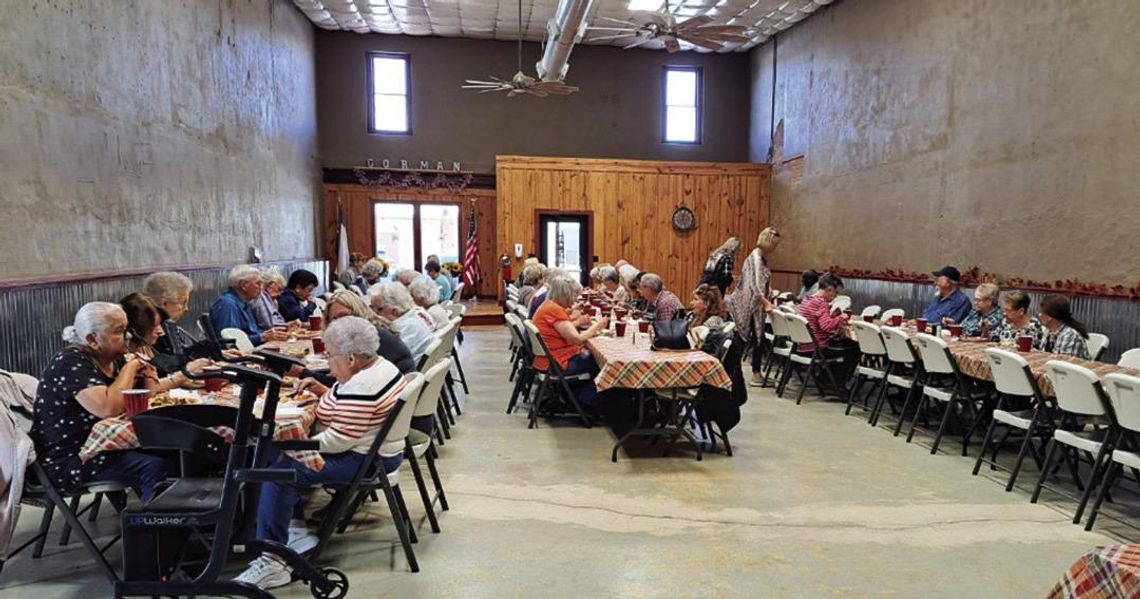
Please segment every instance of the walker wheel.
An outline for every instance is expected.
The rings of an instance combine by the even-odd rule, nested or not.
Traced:
[[[349,586],[349,582],[347,576],[341,571],[335,568],[325,568],[321,570],[321,574],[326,580],[329,585],[319,585],[314,581],[310,581],[310,590],[313,597],[319,599],[341,599],[346,596]],[[320,587],[332,585],[331,588],[327,592]]]

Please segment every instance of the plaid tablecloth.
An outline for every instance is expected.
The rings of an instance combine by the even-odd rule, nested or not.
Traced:
[[[80,450],[79,455],[81,460],[86,461],[100,453],[134,449],[140,447],[137,435],[130,421],[124,416],[118,416],[103,419],[96,423]],[[300,417],[279,418],[274,433],[275,440],[303,440],[308,438],[308,433],[315,419],[315,404]],[[285,451],[287,455],[314,471],[322,470],[325,462],[318,451]],[[234,432],[230,427],[220,426],[210,428],[229,442],[233,440]],[[223,405],[238,405],[232,393],[223,392],[222,397],[215,403]]]
[[[1002,348],[1016,353],[1026,360],[1044,395],[1052,395],[1054,391],[1051,382],[1046,374],[1046,363],[1053,359],[1072,363],[1089,369],[1101,378],[1110,373],[1117,372],[1134,375],[1140,375],[1140,371],[1120,367],[1114,364],[1085,360],[1069,356],[1040,351],[1018,352],[1015,346]],[[955,341],[951,339],[943,338],[948,343],[951,353],[955,358],[962,373],[977,379],[993,381],[992,373],[988,358],[985,352],[985,348],[1001,348],[1000,344],[968,339]],[[913,327],[901,327],[912,339],[917,332]],[[855,328],[849,325],[847,334],[851,339],[856,339]]]
[[[1076,560],[1048,595],[1048,599],[1104,599],[1140,596],[1140,545],[1130,545],[1126,544],[1096,548],[1086,553]]]
[[[311,370],[328,370],[328,362],[325,354],[314,354],[312,340],[308,338],[299,338],[290,341],[276,342],[269,342],[258,346],[258,349],[266,349],[300,358],[305,361],[305,367]]]
[[[731,389],[731,380],[722,365],[715,357],[698,350],[682,352],[668,351],[652,351],[648,334],[637,335],[637,343],[633,343],[632,337],[596,337],[589,340],[587,346],[602,370],[595,380],[598,391],[614,388],[653,389],[686,388],[708,385],[725,389]]]

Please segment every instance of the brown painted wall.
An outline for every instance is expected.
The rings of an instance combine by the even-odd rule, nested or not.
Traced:
[[[1140,158],[1140,35],[1140,3],[1106,0],[1075,3],[1062,0],[953,0],[842,0],[780,35],[777,48],[776,119],[786,119],[785,158],[805,154],[804,180],[794,187],[779,177],[773,183],[772,222],[783,230],[783,243],[773,258],[775,266],[794,269],[838,264],[856,268],[922,271],[947,263],[1042,281],[1071,278],[1132,285],[1140,278],[1140,192],[1135,178]],[[768,150],[768,110],[771,100],[772,42],[752,52],[753,74],[751,160],[764,160]]]
[[[505,156],[499,158],[497,173],[498,191],[497,221],[498,247],[513,256],[510,250],[516,242],[524,245],[524,255],[538,251],[535,237],[537,210],[588,211],[593,214],[593,253],[603,262],[613,263],[623,258],[640,269],[660,273],[668,287],[688,302],[688,293],[696,286],[707,254],[730,236],[739,236],[748,249],[768,219],[769,171],[767,165],[719,163],[691,163],[542,158]],[[693,210],[698,227],[683,235],[672,228],[671,219],[674,208],[683,205]],[[523,261],[515,260],[515,273]]]
[[[690,52],[672,55],[662,52],[591,46],[575,47],[567,81],[582,88],[579,93],[566,97],[506,97],[502,94],[480,94],[460,88],[466,78],[510,77],[516,70],[515,44],[504,42],[318,31],[316,35],[317,58],[318,114],[323,166],[354,166],[376,158],[463,162],[465,169],[493,173],[495,154],[632,158],[666,160],[743,161],[748,156],[748,57],[744,55],[700,55]],[[373,135],[367,134],[366,66],[365,53],[374,50],[405,52],[412,56],[412,136]],[[697,146],[661,144],[661,66],[668,64],[694,64],[704,66],[704,143]],[[540,52],[538,44],[524,45],[524,70],[532,73]]]
[[[261,246],[267,260],[314,256],[319,174],[316,155],[315,81],[312,26],[293,6],[279,1],[203,2],[31,0],[7,3],[0,25],[0,194],[4,214],[0,226],[0,279],[151,268],[175,265],[228,263],[246,259],[248,245]]]

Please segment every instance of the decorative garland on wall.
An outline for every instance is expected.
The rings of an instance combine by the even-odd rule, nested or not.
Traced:
[[[1019,289],[1059,293],[1069,295],[1140,300],[1140,282],[1131,287],[1088,282],[1073,279],[1044,282],[1015,277],[1004,278],[994,273],[983,272],[979,267],[975,266],[962,271],[961,284],[965,286],[975,286],[982,283],[994,283],[1006,289]],[[879,271],[848,268],[836,265],[828,267],[827,271],[843,277],[862,278],[913,283],[932,282],[933,278],[930,273],[912,272],[891,269]]]
[[[472,173],[460,173],[426,172],[395,170],[389,170],[354,168],[353,173],[361,185],[391,187],[402,190],[415,188],[425,190],[436,188],[445,188],[454,193],[464,191],[473,180]]]

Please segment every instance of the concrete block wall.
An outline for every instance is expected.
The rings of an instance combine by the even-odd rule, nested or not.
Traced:
[[[27,0],[0,4],[0,206],[0,279],[244,261],[249,246],[261,247],[266,261],[316,256],[316,205],[319,189],[312,26],[290,3],[273,0],[112,0]]]

